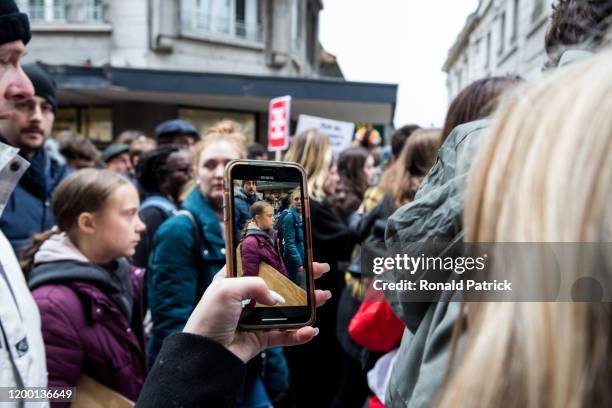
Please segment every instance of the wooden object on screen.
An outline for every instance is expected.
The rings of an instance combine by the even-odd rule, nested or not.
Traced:
[[[76,385],[75,394],[75,398],[71,405],[72,408],[129,408],[134,407],[134,403],[122,395],[86,375],[81,375]]]
[[[259,267],[259,276],[264,279],[270,289],[275,291],[281,295],[287,302],[282,306],[307,306],[307,296],[306,291],[292,281],[280,272],[268,264],[262,261]],[[243,271],[241,257],[241,245],[240,243],[236,249],[236,255],[237,263],[236,267],[237,271],[237,276],[243,276]],[[256,307],[266,307],[265,305],[257,304]]]

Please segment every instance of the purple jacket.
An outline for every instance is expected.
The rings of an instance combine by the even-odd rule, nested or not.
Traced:
[[[246,236],[241,243],[241,252],[243,272],[245,276],[258,276],[259,272],[259,264],[262,260],[271,266],[286,276],[287,276],[287,271],[280,255],[280,250],[278,240],[275,236],[274,242],[263,230],[248,227]]]
[[[70,387],[75,386],[81,374],[87,375],[133,401],[137,399],[146,375],[145,337],[143,328],[144,302],[142,291],[144,271],[130,266],[124,258],[116,261],[116,269],[109,272],[97,265],[81,261],[65,259],[36,265],[32,271],[29,283],[34,298],[40,310],[49,378],[49,387]],[[117,283],[120,277],[123,283]]]

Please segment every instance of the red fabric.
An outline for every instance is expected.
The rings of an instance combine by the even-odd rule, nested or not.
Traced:
[[[364,300],[359,309],[352,319],[349,326],[349,334],[356,342],[371,351],[380,352],[386,352],[395,348],[400,341],[405,327],[402,321],[396,317],[388,303],[385,301],[372,301]]]
[[[373,395],[370,399],[369,404],[369,408],[385,408],[384,404],[378,399],[376,395]]]

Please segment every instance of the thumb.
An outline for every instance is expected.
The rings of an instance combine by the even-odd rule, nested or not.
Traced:
[[[272,306],[285,303],[285,299],[278,293],[270,290],[263,279],[259,277],[240,277],[225,280],[224,284],[227,286],[230,291],[232,296],[235,300],[242,301],[249,299],[254,300],[258,303],[270,306]]]

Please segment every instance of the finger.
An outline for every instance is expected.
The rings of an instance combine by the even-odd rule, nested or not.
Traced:
[[[300,345],[308,342],[319,333],[319,329],[308,326],[305,326],[296,331],[278,331],[278,330],[267,332],[267,347],[290,346]]]
[[[317,290],[319,289],[315,290],[315,301],[316,307],[319,307],[325,304],[332,296],[331,292],[328,290]]]
[[[317,279],[330,270],[330,265],[327,263],[323,263],[313,262],[313,273],[314,279]]]
[[[213,280],[214,281],[228,277],[227,276],[226,265],[225,265],[214,275]]]
[[[228,296],[235,300],[240,301],[251,299],[262,304],[272,306],[280,303],[284,303],[284,299],[278,294],[270,290],[263,279],[259,277],[238,277],[240,278],[225,279],[220,283],[223,285],[222,292],[225,296]]]

